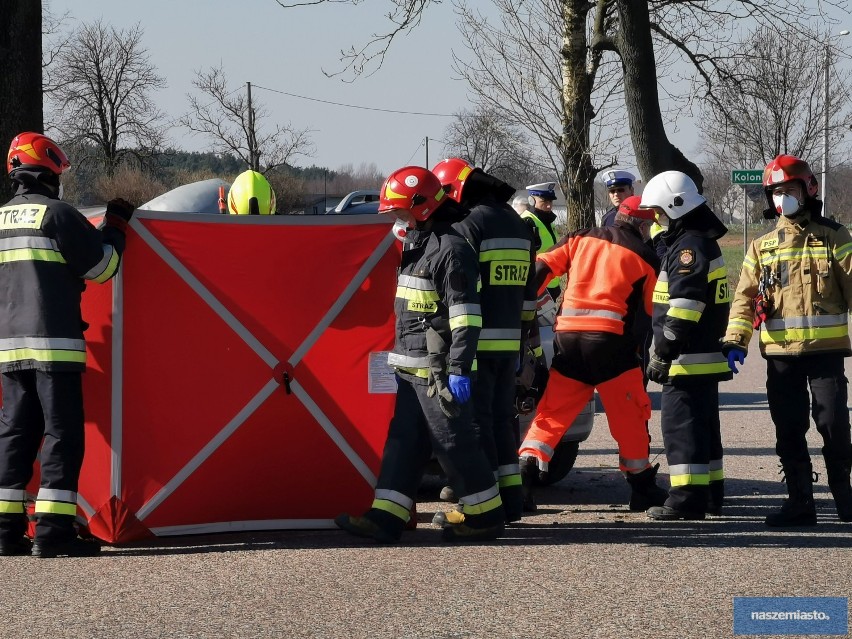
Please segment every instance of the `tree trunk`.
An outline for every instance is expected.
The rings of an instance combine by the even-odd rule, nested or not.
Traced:
[[[596,172],[590,153],[590,123],[594,115],[591,100],[591,82],[586,70],[588,45],[586,31],[586,19],[590,4],[584,0],[564,0],[562,4],[564,29],[562,50],[563,106],[562,138],[560,152],[564,169],[559,177],[562,190],[566,197],[568,231],[595,226],[594,209],[594,183]]]
[[[42,77],[42,9],[40,0],[1,0],[0,5],[0,59],[3,65],[3,80],[0,84],[0,146],[4,154],[12,140],[18,133],[26,131],[43,132]],[[13,195],[4,164],[0,181],[0,205],[4,204]]]
[[[625,98],[631,137],[639,171],[646,181],[660,172],[671,170],[681,171],[691,177],[701,192],[703,177],[698,167],[685,157],[683,153],[668,140],[659,105],[658,85],[656,79],[656,65],[647,0],[616,0],[620,22],[620,28],[616,37],[616,45],[620,54],[624,77]]]

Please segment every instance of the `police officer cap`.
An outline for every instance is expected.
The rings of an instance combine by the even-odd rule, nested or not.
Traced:
[[[555,188],[556,184],[555,182],[549,182],[537,184],[529,185],[525,187],[529,195],[539,197],[546,200],[556,200]]]
[[[634,175],[628,171],[618,170],[612,170],[604,172],[604,180],[606,188],[609,188],[622,185],[631,186],[636,179]]]

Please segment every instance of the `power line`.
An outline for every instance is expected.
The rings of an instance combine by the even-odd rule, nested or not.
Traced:
[[[414,157],[424,144],[424,140],[421,140],[417,147],[411,155],[409,159],[406,163],[406,165],[410,165]]]
[[[215,99],[209,103],[199,108],[198,112],[205,109],[228,97],[234,93],[243,89],[243,86],[238,86],[219,98]],[[194,115],[197,111],[195,110],[190,110],[177,117],[166,122],[166,126],[171,128],[179,124],[183,118]]]
[[[406,111],[356,105],[342,103],[305,96],[279,90],[267,88],[259,85],[253,84],[254,87],[260,89],[300,99],[327,104],[349,108],[398,114],[413,115],[436,117],[446,117],[450,118],[455,116],[451,114]]]

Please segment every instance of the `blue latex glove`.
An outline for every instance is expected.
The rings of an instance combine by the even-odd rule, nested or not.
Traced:
[[[746,352],[736,348],[731,348],[727,354],[727,360],[729,368],[734,374],[738,374],[737,364],[743,365],[746,357]]]
[[[456,402],[463,404],[470,400],[471,394],[471,384],[469,376],[450,374],[448,377],[448,386]]]

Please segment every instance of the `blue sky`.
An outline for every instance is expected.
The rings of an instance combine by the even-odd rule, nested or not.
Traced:
[[[195,70],[222,65],[232,88],[252,82],[254,98],[267,106],[272,121],[313,129],[314,155],[297,163],[301,165],[317,164],[335,168],[348,164],[375,163],[383,174],[406,164],[426,164],[424,138],[430,137],[429,165],[441,158],[441,139],[451,118],[387,113],[322,104],[260,89],[266,88],[338,103],[403,111],[449,114],[471,107],[466,82],[454,78],[452,52],[465,53],[450,1],[430,7],[416,31],[394,42],[382,67],[373,74],[350,82],[324,76],[323,71],[340,70],[339,50],[365,42],[373,32],[385,33],[389,3],[376,0],[357,6],[337,3],[284,10],[273,0],[149,0],[129,2],[125,0],[49,0],[53,14],[68,12],[78,20],[88,22],[99,19],[122,29],[139,22],[144,27],[144,42],[152,61],[169,86],[156,94],[161,109],[173,120],[186,113]],[[677,124],[666,125],[671,139],[689,156],[697,160],[698,142],[692,122],[682,116]],[[171,132],[174,145],[189,150],[206,150],[210,142],[177,127]],[[632,157],[621,157],[620,166],[632,170]],[[833,31],[852,26],[843,23]]]
[[[140,22],[145,31],[143,40],[152,61],[169,86],[156,94],[161,109],[175,119],[189,110],[186,94],[191,91],[195,70],[222,65],[233,88],[251,81],[253,98],[263,102],[270,114],[268,121],[289,122],[296,128],[310,127],[316,151],[313,157],[298,161],[302,165],[318,164],[335,168],[348,163],[374,162],[384,174],[408,163],[425,164],[424,138],[441,139],[450,118],[386,113],[334,106],[285,96],[255,87],[263,87],[333,102],[403,111],[450,114],[469,106],[466,82],[453,79],[451,47],[461,44],[449,3],[428,10],[420,27],[393,46],[382,68],[372,75],[349,82],[324,76],[323,70],[338,70],[339,50],[365,41],[371,34],[386,29],[383,3],[374,1],[358,7],[336,4],[283,10],[274,0],[146,0],[142,1],[50,0],[50,11],[57,15],[67,11],[79,21],[90,22],[99,18],[121,29]],[[179,128],[171,133],[176,146],[190,150],[204,150],[210,143]],[[439,159],[440,144],[430,143],[430,165]]]

